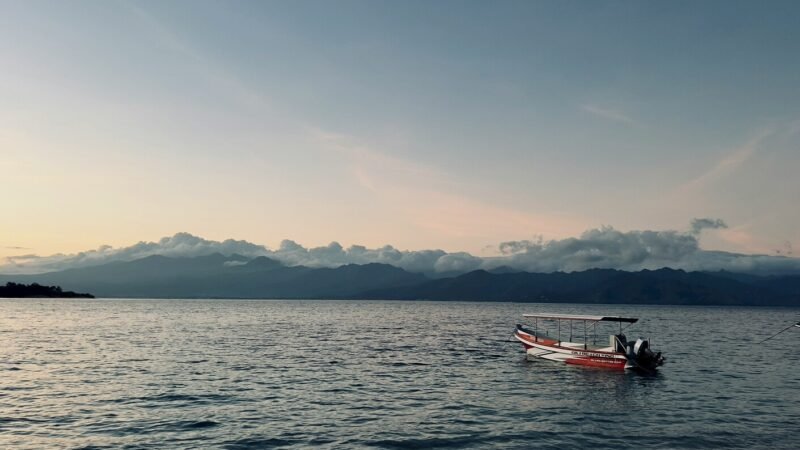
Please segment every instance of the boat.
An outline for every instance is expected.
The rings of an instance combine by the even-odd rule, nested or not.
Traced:
[[[651,349],[649,340],[644,339],[628,340],[622,332],[622,323],[631,324],[637,322],[638,318],[604,316],[555,314],[523,314],[524,318],[533,320],[533,327],[517,324],[514,337],[522,343],[528,356],[575,365],[618,370],[632,370],[647,373],[655,372],[656,368],[664,364],[665,359],[660,352],[655,352]],[[597,325],[605,322],[615,322],[619,324],[619,334],[610,334],[607,345],[597,346]],[[582,342],[575,342],[576,336],[579,340],[583,336]],[[589,344],[590,336],[593,342]]]

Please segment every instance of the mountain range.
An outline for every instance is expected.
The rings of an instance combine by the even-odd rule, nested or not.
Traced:
[[[502,267],[490,271],[478,270],[449,277],[433,279],[386,264],[351,264],[333,268],[314,268],[302,266],[288,266],[267,257],[250,258],[235,254],[228,256],[217,253],[206,256],[177,258],[156,255],[126,262],[114,262],[96,266],[32,275],[0,275],[0,282],[22,282],[61,286],[65,289],[91,293],[100,297],[326,299],[346,299],[437,300],[643,304],[800,306],[800,275],[766,277],[728,272],[688,272],[666,268],[633,272],[608,269],[594,269],[578,272],[528,273]]]

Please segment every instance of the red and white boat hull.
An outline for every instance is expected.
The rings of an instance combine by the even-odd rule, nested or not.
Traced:
[[[636,364],[629,361],[625,353],[593,349],[589,349],[582,343],[559,342],[555,340],[537,336],[531,333],[527,333],[518,327],[515,333],[515,338],[521,342],[529,356],[575,365],[620,370],[636,368]]]

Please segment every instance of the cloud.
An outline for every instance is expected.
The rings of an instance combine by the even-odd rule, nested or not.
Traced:
[[[719,219],[703,218],[694,218],[691,222],[691,234],[698,235],[704,229],[713,229],[728,228],[727,224],[723,220]]]
[[[394,156],[390,153],[373,148],[355,137],[309,127],[307,131],[310,138],[321,147],[341,156],[356,183],[371,194],[376,201],[395,215],[395,222],[431,231],[452,245],[453,241],[480,240],[487,242],[495,242],[507,236],[527,235],[527,230],[536,229],[540,233],[553,237],[582,230],[584,221],[562,213],[539,211],[535,214],[512,205],[500,205],[494,200],[483,200],[473,193],[480,184],[480,180],[473,180],[470,187],[455,181],[446,171],[414,161]]]
[[[262,256],[268,253],[266,247],[247,242],[229,239],[221,242],[208,240],[186,233],[178,233],[173,236],[163,238],[156,242],[140,242],[129,247],[115,248],[106,245],[93,250],[72,254],[59,254],[48,256],[40,256],[33,254],[6,257],[6,264],[0,265],[0,273],[10,274],[15,273],[37,273],[92,266],[117,261],[129,261],[153,255],[160,255],[172,257],[192,257],[218,253],[227,255],[238,254],[248,257]]]
[[[694,271],[711,271],[724,270],[762,275],[800,274],[800,259],[784,256],[756,255],[702,250],[699,242],[700,232],[707,228],[727,228],[721,219],[692,219],[690,231],[661,230],[621,231],[607,226],[585,231],[580,236],[553,240],[538,239],[502,242],[498,246],[499,256],[479,257],[463,252],[448,253],[442,250],[400,250],[390,245],[372,249],[359,245],[344,247],[336,241],[324,246],[308,248],[292,240],[284,240],[274,251],[262,245],[229,239],[221,242],[207,240],[184,232],[153,242],[140,242],[129,247],[115,248],[104,246],[95,250],[69,255],[59,254],[45,257],[30,254],[10,257],[0,267],[0,274],[37,273],[96,265],[116,261],[129,261],[156,254],[174,257],[192,257],[218,253],[226,255],[239,254],[247,257],[266,256],[277,260],[288,266],[335,267],[347,264],[383,263],[432,276],[441,276],[481,269],[489,270],[503,266],[528,272],[580,271],[595,268],[627,270],[656,269],[664,267]]]
[[[227,267],[231,267],[245,265],[247,264],[247,261],[234,260],[231,260],[223,262],[223,266]]]
[[[630,125],[632,125],[636,123],[634,119],[618,111],[599,107],[591,104],[585,104],[580,107],[583,111],[602,118]]]
[[[369,249],[360,245],[353,245],[346,249],[336,242],[323,247],[307,248],[291,240],[284,240],[276,250],[269,252],[268,256],[290,266],[299,265],[311,267],[334,267],[346,264],[357,264],[380,263],[393,265],[413,272],[428,273],[433,272],[437,262],[448,254],[441,250],[401,251],[389,245],[374,249]]]
[[[733,176],[754,157],[766,139],[775,134],[775,130],[771,129],[766,129],[760,131],[754,136],[742,145],[730,151],[699,175],[676,189],[676,193],[682,199],[687,197],[694,196],[725,179]]]
[[[466,272],[481,268],[484,262],[483,258],[476,257],[464,252],[459,252],[443,255],[442,257],[438,258],[434,266],[434,271],[439,273],[458,272]]]
[[[690,234],[673,231],[635,231],[623,232],[610,227],[603,227],[586,231],[580,237],[546,241],[514,241],[501,243],[499,247],[504,256],[494,261],[497,265],[506,265],[516,269],[534,272],[577,271],[593,268],[608,268],[628,270],[653,269],[667,266],[672,267],[677,266],[700,250],[696,237]]]
[[[11,250],[30,250],[30,248],[18,246],[4,246],[3,248]]]
[[[246,85],[231,70],[229,66],[217,62],[203,53],[197,48],[190,45],[189,40],[181,38],[179,34],[168,26],[166,22],[160,20],[141,3],[124,2],[120,4],[127,9],[133,16],[139,20],[144,34],[165,48],[180,56],[194,68],[194,72],[197,76],[202,77],[213,86],[227,93],[236,101],[245,106],[264,109],[268,108],[268,102],[262,94]]]
[[[306,127],[306,132],[312,141],[319,144],[323,148],[333,151],[344,157],[350,164],[354,172],[379,171],[388,172],[393,174],[425,179],[440,183],[452,183],[447,174],[435,168],[421,164],[373,149],[352,136],[328,131],[318,128]]]
[[[627,270],[655,269],[666,267],[691,271],[714,271],[723,270],[761,275],[800,274],[800,258],[763,255],[756,255],[702,250],[699,245],[698,234],[703,228],[726,228],[725,223],[718,219],[694,219],[690,232],[666,231],[633,231],[623,232],[610,227],[588,230],[579,237],[547,241],[514,241],[501,243],[499,247],[503,255],[499,258],[487,259],[483,266],[489,268],[503,265],[530,272],[579,271],[595,268]]]

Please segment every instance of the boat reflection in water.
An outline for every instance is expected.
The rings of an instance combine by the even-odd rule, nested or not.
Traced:
[[[666,361],[661,353],[652,351],[648,340],[640,338],[630,342],[622,332],[622,323],[635,323],[639,319],[626,317],[554,314],[526,314],[522,316],[533,320],[532,327],[518,324],[515,331],[515,338],[521,342],[529,356],[576,365],[619,370],[634,370],[646,373],[652,373]],[[617,322],[619,326],[619,334],[610,334],[607,346],[597,346],[597,325],[602,322]],[[582,336],[582,342],[573,341]],[[590,345],[590,332],[593,341]]]

